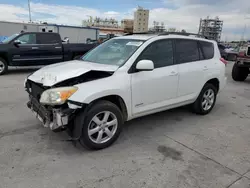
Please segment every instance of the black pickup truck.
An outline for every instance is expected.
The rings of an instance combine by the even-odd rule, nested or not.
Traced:
[[[94,47],[99,44],[63,44],[60,35],[57,33],[33,32],[23,32],[25,33],[16,34],[4,40],[0,44],[0,75],[5,74],[8,70],[8,66],[29,66],[46,65],[70,60],[75,59],[84,54]]]

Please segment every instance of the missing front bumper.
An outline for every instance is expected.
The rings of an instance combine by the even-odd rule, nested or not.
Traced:
[[[37,101],[34,97],[30,97],[30,101],[27,104],[27,105],[35,115],[39,121],[41,121],[44,127],[48,127],[53,131],[58,132],[56,131],[64,130],[69,123],[69,119],[71,114],[72,114],[73,110],[67,109],[57,108],[53,109],[53,108],[49,110]]]

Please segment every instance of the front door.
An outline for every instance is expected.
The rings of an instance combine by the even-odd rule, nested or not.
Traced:
[[[136,61],[135,64],[141,60],[152,60],[154,64],[154,71],[144,71],[136,72],[132,73],[131,77],[132,93],[132,112],[134,116],[141,114],[147,113],[151,111],[156,110],[168,105],[175,99],[177,95],[178,81],[178,66],[174,65],[173,50],[173,44],[172,40],[160,40],[154,42],[147,47],[142,53]]]
[[[39,57],[39,47],[36,40],[36,34],[32,33],[26,33],[21,35],[14,41],[17,41],[21,43],[17,45],[14,45],[12,42],[9,53],[10,54],[9,59],[10,65],[18,66],[22,66],[35,65],[38,57]]]

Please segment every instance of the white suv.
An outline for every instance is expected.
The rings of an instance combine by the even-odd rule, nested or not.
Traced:
[[[44,125],[54,131],[69,130],[70,135],[74,141],[79,141],[81,145],[91,149],[101,149],[110,146],[118,137],[122,129],[123,123],[132,119],[173,108],[190,104],[194,112],[198,114],[204,115],[209,113],[215,105],[217,93],[224,87],[226,82],[225,71],[226,62],[222,59],[216,42],[196,37],[176,35],[172,34],[150,35],[131,35],[114,38],[105,42],[84,55],[81,59],[47,66],[30,75],[25,82],[25,87],[29,95],[28,107],[35,113],[37,117]]]

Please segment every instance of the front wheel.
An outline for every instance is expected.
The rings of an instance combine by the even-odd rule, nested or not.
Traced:
[[[83,123],[82,135],[81,136],[79,141],[82,146],[88,149],[98,150],[101,149],[108,147],[114,143],[118,138],[122,129],[123,119],[122,113],[118,107],[114,104],[108,101],[99,101],[92,106],[85,116]],[[81,121],[77,122],[75,123],[81,123]]]
[[[217,95],[217,91],[218,92],[215,86],[209,83],[207,83],[203,88],[198,97],[194,104],[193,102],[192,108],[193,112],[197,113],[195,114],[205,115],[209,113],[213,108],[215,104]]]
[[[5,74],[8,70],[8,66],[7,63],[4,59],[0,58],[0,75],[1,75]]]

